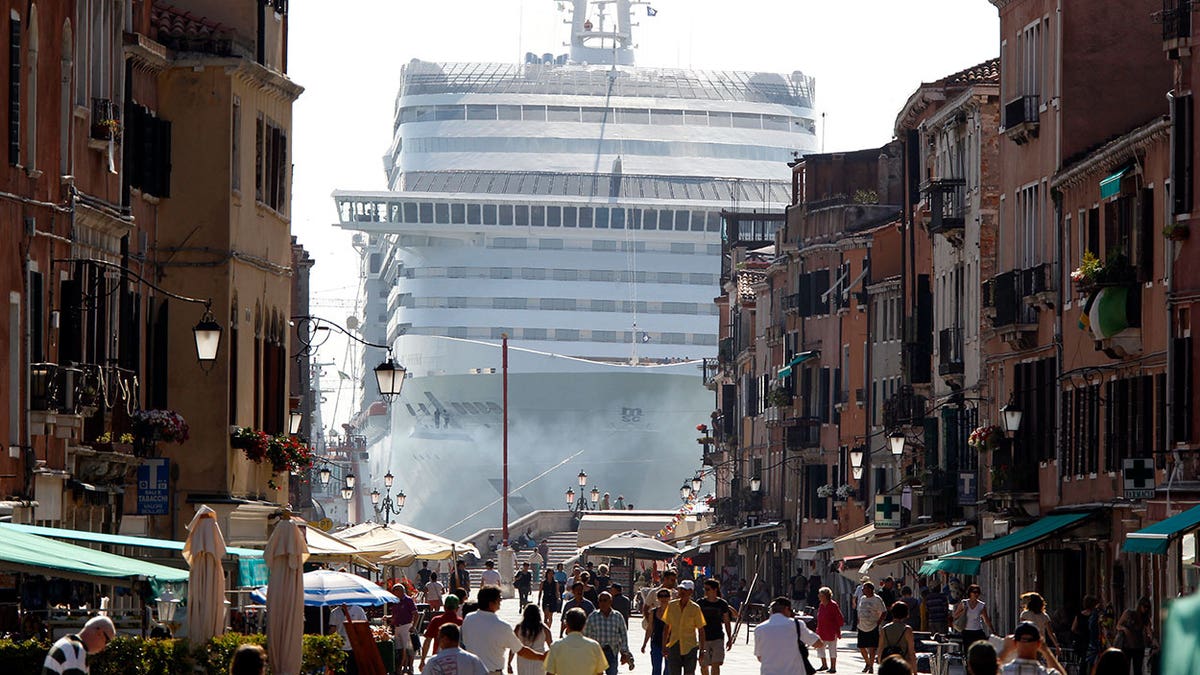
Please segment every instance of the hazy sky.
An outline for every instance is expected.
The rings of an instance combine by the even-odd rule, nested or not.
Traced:
[[[393,106],[402,65],[411,60],[517,62],[525,52],[564,54],[567,31],[555,0],[343,0],[333,3],[310,0],[290,3],[289,76],[306,89],[294,107],[294,148],[293,231],[316,259],[313,275],[314,313],[341,322],[352,310],[330,302],[355,300],[358,266],[347,235],[331,227],[336,215],[330,194],[333,189],[386,189],[381,159],[391,141]],[[797,69],[816,78],[816,109],[825,115],[825,151],[849,150],[882,145],[890,139],[896,114],[917,86],[999,55],[997,9],[985,0],[825,0],[655,0],[655,18],[636,8],[634,33],[638,65],[789,73]],[[346,371],[344,346],[332,341],[318,354],[322,361],[334,360]],[[342,394],[337,423],[344,421],[350,402],[348,389]],[[325,410],[328,424],[336,394],[330,393]],[[786,165],[780,165],[781,178],[789,175]]]

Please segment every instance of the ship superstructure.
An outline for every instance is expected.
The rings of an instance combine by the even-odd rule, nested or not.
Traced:
[[[674,493],[643,474],[637,462],[662,461],[690,472],[698,462],[692,426],[707,419],[712,404],[695,361],[715,354],[723,210],[777,211],[791,200],[786,162],[817,148],[812,79],[803,75],[644,68],[633,65],[631,11],[640,2],[574,0],[568,21],[573,31],[570,56],[528,55],[522,64],[437,64],[414,60],[404,67],[394,113],[394,140],[384,160],[389,192],[336,191],[340,227],[355,231],[365,276],[364,338],[390,344],[411,375],[402,397],[374,427],[370,470],[422,482],[439,480],[446,468],[471,467],[478,483],[462,515],[483,509],[459,530],[500,520],[488,504],[498,497],[500,400],[498,343],[504,333],[513,340],[511,427],[520,441],[516,485],[523,485],[514,508],[554,508],[579,467],[638,506],[666,507]],[[408,490],[408,507],[424,528],[451,525],[461,518],[434,495],[424,498]],[[375,400],[367,381],[363,410]]]

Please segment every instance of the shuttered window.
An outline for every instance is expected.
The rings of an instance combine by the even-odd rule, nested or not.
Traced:
[[[21,21],[10,17],[10,75],[9,98],[9,164],[16,165],[20,163],[20,121],[21,111],[20,104],[21,82]]]

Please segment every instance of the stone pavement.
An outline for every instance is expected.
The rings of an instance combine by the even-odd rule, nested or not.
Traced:
[[[727,651],[725,663],[721,669],[722,675],[758,675],[759,665],[754,654],[753,626],[742,625],[734,647]],[[854,645],[854,633],[847,630],[839,641],[837,671],[838,675],[846,674],[853,675],[861,673],[864,663]],[[645,654],[639,652],[644,636],[639,617],[635,615],[632,620],[629,633],[631,648],[634,653],[635,666],[634,673],[651,673],[649,658],[649,645]],[[504,599],[499,614],[503,620],[514,626],[520,619],[518,603],[515,599]],[[810,654],[810,660],[815,667],[820,667],[820,661],[814,650]],[[557,623],[560,615],[556,615],[552,633],[557,636],[558,632]],[[630,672],[625,666],[619,672],[624,673]],[[701,675],[698,667],[696,675]]]

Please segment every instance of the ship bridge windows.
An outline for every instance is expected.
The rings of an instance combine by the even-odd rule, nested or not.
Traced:
[[[560,227],[562,223],[562,209],[557,206],[546,206],[546,227]]]
[[[564,239],[548,238],[542,238],[538,240],[540,249],[547,250],[564,250]]]
[[[466,105],[466,119],[471,120],[482,120],[493,121],[497,119],[497,106],[493,105]]]
[[[499,205],[498,220],[500,226],[509,226],[513,225],[514,219],[514,209],[513,205]]]
[[[618,208],[611,211],[611,218],[610,225],[611,229],[625,229],[626,221],[626,210]]]
[[[545,226],[545,207],[540,205],[535,205],[530,208],[530,222],[532,226],[539,227]]]
[[[595,124],[707,126],[721,128],[757,129],[816,135],[816,121],[808,117],[756,113],[676,109],[623,108],[529,105],[445,104],[441,105],[406,106],[399,109],[397,126],[410,123],[449,121],[492,121],[575,122]]]
[[[481,204],[467,204],[467,225],[479,225],[481,222]]]
[[[495,267],[491,267],[489,273],[490,278],[495,279],[509,279],[513,278],[513,268]]]
[[[449,224],[450,222],[449,204],[443,203],[434,203],[434,211],[435,221],[439,224]]]
[[[689,229],[690,221],[690,212],[681,210],[675,212],[674,221],[674,229],[677,231],[686,231]]]
[[[610,209],[607,207],[595,207],[594,224],[595,228],[600,228],[609,229],[609,215]]]
[[[529,206],[525,205],[516,205],[514,211],[514,223],[516,226],[527,227],[529,224]]]
[[[464,224],[466,219],[465,216],[465,205],[463,204],[456,203],[451,205],[451,224]]]
[[[560,328],[555,330],[555,339],[559,341],[580,341],[580,330],[576,329],[566,329]]]
[[[423,202],[419,204],[419,219],[421,224],[432,224],[434,221],[434,213],[433,204],[428,202]]]
[[[498,221],[498,212],[497,205],[493,204],[484,204],[482,207],[482,225],[496,225]]]
[[[543,268],[522,268],[521,274],[521,278],[527,280],[546,280],[546,270]]]
[[[593,209],[589,207],[582,207],[579,209],[578,228],[593,228]]]

